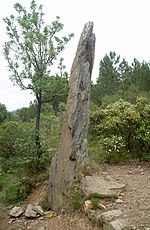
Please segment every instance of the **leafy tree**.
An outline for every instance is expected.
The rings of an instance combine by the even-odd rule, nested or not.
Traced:
[[[25,122],[29,122],[33,119],[35,118],[36,110],[36,104],[31,102],[28,108],[26,107],[21,108],[16,111],[16,115],[17,115],[20,121]]]
[[[97,84],[99,84],[99,89],[101,92],[102,96],[108,94],[106,95],[110,95],[114,94],[119,84],[119,74],[118,69],[120,60],[120,56],[117,56],[115,52],[110,52],[108,56],[107,53],[102,60],[100,62],[99,72],[99,76],[97,80]]]
[[[102,95],[101,88],[102,88],[100,84],[95,83],[95,85],[92,81],[91,88],[91,101],[95,104],[99,106],[102,104]]]
[[[40,147],[40,140],[39,136],[40,124],[40,115],[41,111],[42,103],[44,103],[44,87],[49,81],[50,68],[62,50],[64,50],[65,46],[69,41],[72,38],[73,34],[68,35],[70,36],[59,37],[58,34],[63,28],[63,24],[60,22],[60,18],[56,16],[56,20],[51,23],[51,25],[46,25],[43,18],[44,14],[42,10],[42,5],[37,6],[35,0],[31,1],[29,12],[21,4],[17,3],[14,6],[14,7],[18,15],[16,18],[13,14],[9,17],[4,18],[4,22],[6,23],[7,34],[9,39],[4,46],[4,54],[7,61],[9,70],[11,73],[10,79],[16,84],[20,86],[20,88],[24,90],[27,89],[31,90],[34,94],[36,98],[37,107],[36,116],[36,144]]]
[[[49,78],[48,76],[48,80],[43,89],[44,89],[43,101],[46,102],[50,102],[51,105],[56,116],[59,111],[59,104],[60,102],[64,102],[65,103],[67,99],[68,91],[68,74],[65,70],[66,67],[63,64],[63,58],[61,58],[59,63],[58,70],[59,68],[59,73],[56,73],[56,76],[52,76]]]
[[[138,86],[140,91],[147,91],[147,93],[150,89],[150,67],[149,63],[144,62],[144,60],[141,64],[137,59],[134,59],[132,63],[132,67],[131,80],[136,86]]]
[[[0,103],[0,123],[1,125],[3,121],[4,122],[6,120],[7,116],[7,110],[5,105]]]

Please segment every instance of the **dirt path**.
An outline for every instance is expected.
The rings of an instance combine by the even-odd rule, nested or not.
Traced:
[[[95,171],[97,174],[106,173],[115,179],[119,182],[126,184],[126,188],[122,194],[122,203],[111,202],[106,204],[107,210],[114,208],[122,210],[125,219],[126,219],[132,224],[136,225],[140,229],[150,228],[150,165],[147,163],[131,163],[133,164],[115,165],[111,165],[107,164],[96,167]],[[12,222],[8,214],[8,211],[5,211],[5,215],[0,221],[0,230],[24,230],[28,229],[35,230],[81,230],[98,230],[98,228],[92,226],[90,222],[84,213],[64,213],[53,218],[49,218],[45,215],[41,218],[34,220],[27,220],[24,218],[17,219]],[[43,184],[39,184],[38,186],[31,196],[26,199],[22,205],[22,206],[26,207],[29,203],[35,204],[41,201],[43,197],[47,194],[47,184],[46,182]]]
[[[150,228],[150,165],[145,163],[141,163],[141,164],[136,163],[134,164],[118,166],[112,166],[110,165],[104,166],[104,168],[108,174],[109,175],[110,175],[115,179],[122,183],[126,184],[126,188],[122,195],[123,204],[117,204],[115,203],[114,207],[118,209],[122,210],[123,214],[128,221],[132,224],[136,225],[136,226],[141,228],[148,227]]]

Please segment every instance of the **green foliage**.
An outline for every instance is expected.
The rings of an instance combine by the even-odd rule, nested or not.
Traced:
[[[36,154],[36,146],[34,140],[35,131],[34,126],[34,119],[31,123],[23,122],[15,122],[17,121],[4,122],[0,127],[0,198],[1,202],[7,203],[9,204],[19,202],[27,197],[27,196],[31,191],[37,181],[44,180],[48,178],[50,164],[52,157],[56,151],[58,145],[58,141],[60,133],[60,118],[56,117],[51,113],[46,114],[42,114],[41,131],[42,155],[39,159]]]
[[[40,205],[44,211],[46,211],[51,210],[51,206],[50,202],[49,202],[47,197],[46,196],[45,201],[44,199],[41,203],[40,201]]]
[[[91,199],[90,199],[93,205],[94,210],[95,209],[99,207],[98,206],[100,202],[100,198],[98,197],[93,197],[92,195]]]
[[[1,125],[0,128],[0,152],[3,157],[8,159],[15,156],[24,155],[28,153],[29,151],[30,153],[33,151],[34,147],[34,143],[33,139],[34,133],[33,125],[31,124],[25,124],[13,121],[9,121],[11,122],[6,122]]]
[[[115,91],[119,84],[119,74],[118,70],[119,66],[120,56],[117,56],[115,52],[110,52],[108,56],[107,53],[102,60],[100,62],[99,74],[99,78],[97,80],[97,84],[99,84],[101,89],[101,95],[110,95],[114,94]]]
[[[105,55],[100,62],[99,69],[99,75],[97,79],[96,84],[92,84],[91,91],[91,99],[96,105],[106,107],[109,103],[113,103],[120,99],[122,99],[131,103],[136,103],[136,98],[145,94],[146,98],[149,93],[150,89],[150,63],[140,62],[136,59],[134,59],[130,66],[127,61],[124,59],[121,60],[119,54],[118,56],[115,52],[111,52]]]
[[[0,123],[1,125],[3,121],[4,122],[6,120],[7,116],[7,110],[5,105],[0,103]]]
[[[23,122],[29,122],[33,119],[35,118],[36,112],[36,104],[34,103],[30,103],[29,107],[27,108],[28,107],[24,107],[20,109],[18,109],[15,113],[17,117],[18,115],[18,119]]]
[[[114,103],[109,105],[104,109],[100,108],[92,113],[91,111],[90,122],[91,125],[90,130],[91,138],[96,139],[98,147],[105,151],[105,156],[107,160],[117,160],[131,158],[135,157],[140,159],[145,158],[149,156],[148,152],[150,147],[149,135],[150,121],[149,117],[150,115],[150,108],[149,104],[147,100],[143,98],[138,98],[136,105],[131,104],[131,103],[120,100]]]
[[[20,86],[23,89],[28,89],[32,90],[35,94],[39,94],[43,88],[46,84],[47,80],[47,75],[45,75],[49,73],[49,68],[53,63],[62,50],[64,50],[65,46],[69,41],[72,38],[73,34],[68,35],[68,37],[58,37],[58,33],[63,29],[63,25],[60,21],[60,17],[56,17],[56,20],[51,23],[51,25],[46,25],[43,18],[44,14],[42,10],[42,5],[38,6],[34,0],[32,0],[30,5],[30,9],[27,11],[21,4],[17,3],[14,6],[17,16],[12,15],[3,19],[6,24],[7,35],[9,39],[4,46],[4,55],[9,65],[9,69],[12,74],[10,78],[13,82]],[[31,80],[27,82],[26,79]]]
[[[70,201],[71,207],[73,210],[73,211],[77,210],[75,211],[81,211],[83,208],[84,201],[84,197],[82,191],[76,186],[74,186],[72,190],[71,196],[70,197]]]
[[[5,185],[5,178],[1,176],[3,175],[0,175],[0,176],[0,193],[2,191]]]
[[[31,182],[29,178],[28,177],[24,177],[19,180],[18,179],[14,173],[13,176],[11,174],[7,175],[6,173],[5,178],[5,187],[4,185],[3,189],[0,194],[0,201],[7,204],[16,204],[25,199],[29,194],[34,186]]]
[[[60,135],[61,121],[59,117],[57,117],[51,113],[46,113],[48,114],[42,114],[41,117],[41,136],[42,146],[52,152],[55,151],[56,151],[57,146],[58,147]]]

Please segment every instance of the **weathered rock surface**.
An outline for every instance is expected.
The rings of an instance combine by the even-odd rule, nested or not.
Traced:
[[[112,210],[102,213],[101,217],[104,222],[107,223],[114,219],[118,217],[121,217],[122,215],[122,214],[121,210]]]
[[[38,214],[43,215],[44,213],[44,212],[41,206],[40,205],[37,205],[32,207],[34,209],[32,210],[38,213]]]
[[[122,219],[118,219],[116,220],[115,220],[111,222],[110,223],[109,225],[110,229],[115,230],[119,230],[132,229],[132,226],[131,229],[127,222]]]
[[[120,193],[120,192],[125,186],[125,184],[119,183],[109,176],[105,175],[94,175],[92,176],[86,176],[86,177],[82,179],[81,184],[81,188],[85,194],[87,196],[88,196],[93,193],[95,193],[99,195],[99,197],[103,198],[108,197],[117,197]]]
[[[123,216],[122,211],[118,209],[114,210],[110,210],[106,212],[103,212],[100,210],[87,209],[85,213],[86,213],[89,219],[94,220],[95,225],[96,224],[103,229],[107,228],[113,230],[122,230],[131,229],[135,229],[135,227],[130,225],[129,226],[128,220],[124,219]]]
[[[71,183],[74,179],[80,167],[86,164],[88,159],[87,142],[86,137],[89,125],[89,111],[90,93],[91,77],[94,59],[95,45],[95,36],[93,33],[93,22],[88,22],[85,26],[81,35],[78,46],[75,58],[72,65],[71,74],[69,82],[69,92],[66,111],[62,128],[61,137],[60,143],[58,151],[52,160],[50,173],[49,184],[49,192],[48,196],[53,210],[57,210],[61,206],[62,202],[62,191],[70,186]]]
[[[21,207],[14,206],[16,207],[12,208],[12,210],[10,212],[10,216],[13,217],[17,218],[18,217],[24,212]]]
[[[36,210],[35,212],[34,210],[34,206],[30,204],[27,206],[27,208],[25,212],[25,216],[28,218],[35,218],[37,214]]]

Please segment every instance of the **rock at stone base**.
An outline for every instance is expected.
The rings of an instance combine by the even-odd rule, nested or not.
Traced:
[[[107,208],[104,204],[100,203],[98,203],[97,207],[100,209],[106,210]]]
[[[121,210],[110,210],[110,211],[102,213],[101,217],[104,223],[108,223],[109,222],[115,218],[123,216],[122,215],[122,214]]]
[[[37,214],[38,213],[33,210],[34,208],[34,206],[30,204],[27,206],[27,208],[25,212],[25,216],[28,218],[35,218]]]
[[[21,207],[19,207],[15,206],[10,212],[10,216],[13,217],[17,218],[18,217],[24,212]]]
[[[112,230],[122,230],[129,229],[129,225],[123,220],[121,219],[119,220],[120,219],[112,221],[109,225]]]
[[[81,188],[85,195],[88,196],[95,193],[95,194],[100,195],[98,196],[102,198],[109,197],[118,197],[118,194],[119,196],[121,190],[125,187],[125,184],[122,184],[117,182],[112,178],[111,177],[106,175],[107,176],[101,175],[94,175],[92,176],[86,176],[86,177],[82,179],[81,184]]]
[[[116,202],[118,204],[122,204],[123,202],[123,200],[121,199],[117,199]]]
[[[95,208],[94,207],[94,206],[91,200],[86,200],[84,204],[84,210],[86,214],[87,210]]]
[[[33,206],[33,211],[37,212],[38,214],[43,215],[44,213],[44,212],[41,206],[37,205],[35,206]]]

